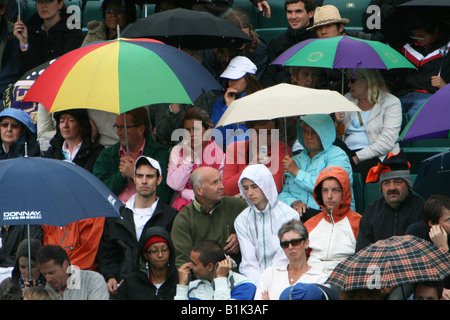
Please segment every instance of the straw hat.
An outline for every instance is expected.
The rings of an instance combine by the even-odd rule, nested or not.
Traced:
[[[327,5],[319,7],[315,10],[314,18],[314,22],[312,26],[306,29],[311,29],[322,26],[331,24],[340,23],[344,25],[345,25],[349,23],[349,19],[343,18],[341,18],[339,11],[335,6],[331,5]]]

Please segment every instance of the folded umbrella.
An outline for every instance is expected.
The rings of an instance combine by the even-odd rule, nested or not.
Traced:
[[[432,243],[414,236],[408,235],[402,236],[395,236],[385,240],[380,240],[366,247],[338,264],[328,279],[326,285],[334,286],[338,287],[344,291],[367,288],[374,289],[390,288],[413,283],[429,281],[440,281],[450,275],[450,254],[441,249]]]

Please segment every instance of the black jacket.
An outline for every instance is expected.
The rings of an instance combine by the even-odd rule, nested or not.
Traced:
[[[28,238],[27,225],[10,225],[7,231],[3,226],[0,230],[0,240],[2,244],[0,251],[0,267],[14,267],[16,262],[16,256],[17,250],[21,241]],[[30,235],[31,239],[37,239],[42,242],[42,229],[40,225],[30,225]]]
[[[290,67],[284,67],[280,65],[270,65],[278,56],[294,45],[305,40],[312,38],[316,38],[315,30],[307,30],[305,28],[294,30],[289,26],[286,31],[286,32],[271,40],[268,45],[268,64],[264,73],[260,81],[264,88],[281,83],[291,83]]]
[[[83,140],[80,148],[72,162],[87,170],[92,173],[95,162],[101,152],[104,148],[104,146],[97,143],[92,142],[89,138]],[[59,159],[60,160],[65,160],[62,150],[64,139],[57,136],[50,141],[50,148],[44,152],[43,156],[47,158]]]
[[[69,29],[67,25],[67,20],[70,16],[66,14],[51,28],[46,33],[42,28],[43,21],[36,12],[29,20],[27,24],[28,33],[29,49],[25,52],[20,52],[21,72],[23,73],[50,60],[58,57],[70,51],[80,47],[84,38],[83,33],[81,29]]]
[[[379,240],[387,239],[393,236],[406,235],[406,229],[412,224],[422,219],[422,208],[424,200],[410,191],[409,194],[396,210],[395,210],[388,205],[383,197],[373,202],[367,207],[362,216],[359,227],[359,232],[356,247],[356,252]]]
[[[417,69],[402,69],[397,72],[400,76],[398,83],[402,83],[402,87],[396,92],[397,96],[401,96],[415,90],[423,90],[430,93],[435,93],[439,88],[431,86],[431,77],[440,74],[446,83],[450,83],[450,53],[444,53],[444,49],[449,47],[450,37],[448,33],[442,33],[436,40],[427,47],[423,47],[416,44],[414,42],[409,44],[411,48],[409,51],[405,45],[402,49],[402,53],[414,64]],[[424,57],[420,62],[412,56],[409,52],[414,52]]]
[[[140,239],[138,248],[138,252],[141,253],[146,242],[153,236],[159,236],[167,240],[170,251],[169,260],[165,282],[157,289],[149,279],[148,270],[139,270],[126,277],[119,288],[117,294],[116,299],[121,300],[173,300],[176,293],[176,288],[178,281],[178,272],[175,266],[175,254],[173,244],[169,234],[165,228],[161,227],[152,227],[144,230]],[[138,264],[141,264],[142,260],[140,253],[138,256],[139,260]]]
[[[104,276],[107,282],[111,278],[115,278],[118,282],[128,275],[138,270],[138,242],[133,215],[133,211],[125,206],[120,208],[121,218],[106,218],[103,234],[99,245],[99,249],[97,255],[98,267],[98,271]],[[144,227],[144,231],[149,228],[155,226],[159,226],[165,228],[170,235],[173,221],[178,212],[177,210],[161,201],[158,201],[158,204],[151,218]]]

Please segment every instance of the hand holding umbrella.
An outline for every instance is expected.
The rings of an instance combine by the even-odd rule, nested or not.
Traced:
[[[134,159],[130,156],[120,158],[119,171],[124,178],[133,179],[134,175],[134,169],[135,163]]]
[[[300,170],[295,160],[288,155],[286,155],[284,159],[282,161],[282,165],[284,170],[294,176],[296,176],[299,170]]]

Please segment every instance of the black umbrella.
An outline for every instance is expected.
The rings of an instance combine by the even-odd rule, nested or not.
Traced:
[[[217,17],[210,13],[186,9],[178,8],[153,14],[148,17],[139,19],[125,29],[122,33],[123,38],[152,38],[181,49],[202,50],[200,49],[227,47],[239,47],[251,40],[249,36],[233,23],[223,18]]]
[[[434,194],[445,194],[450,195],[450,150],[436,155],[423,161],[412,189],[425,199]]]
[[[410,41],[408,31],[405,27],[409,17],[414,14],[431,14],[427,11],[430,7],[435,9],[432,13],[435,18],[441,20],[448,28],[450,21],[450,0],[414,0],[410,1],[398,0],[394,3],[398,3],[397,7],[389,13],[389,16],[384,18],[382,25],[381,32],[384,37],[384,41],[391,45],[394,48],[399,51],[404,44]]]
[[[22,101],[23,98],[28,91],[31,86],[34,82],[50,64],[54,62],[57,59],[53,59],[46,62],[25,72],[16,82],[9,85],[5,90],[3,94],[2,100],[0,102],[0,109],[2,110],[10,107],[20,109],[26,112],[34,119],[36,118],[38,109],[38,103],[34,102],[28,102]]]

